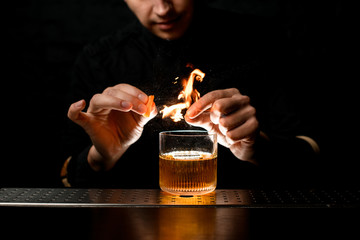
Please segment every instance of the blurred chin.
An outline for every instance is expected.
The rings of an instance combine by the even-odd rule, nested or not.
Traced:
[[[174,31],[176,30],[170,31],[164,31],[157,29],[153,29],[152,33],[158,37],[161,38],[165,40],[175,40],[182,37],[184,33],[185,32],[180,30]]]
[[[181,35],[168,33],[155,33],[156,36],[165,40],[175,40],[181,37]]]

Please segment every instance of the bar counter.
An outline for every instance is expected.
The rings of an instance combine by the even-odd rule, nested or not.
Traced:
[[[170,195],[156,189],[80,189],[66,188],[62,189],[54,188],[1,188],[0,193],[0,209],[3,221],[2,228],[2,234],[16,239],[21,237],[41,239],[138,239],[157,240],[170,239],[222,239],[323,239],[327,238],[336,239],[359,239],[359,222],[360,190],[260,190],[238,189],[219,189],[212,193],[201,196],[186,197]]]

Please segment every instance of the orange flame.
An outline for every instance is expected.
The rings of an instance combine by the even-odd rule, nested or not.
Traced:
[[[182,90],[178,96],[178,100],[183,100],[183,102],[169,106],[164,105],[164,108],[159,112],[163,114],[161,118],[169,117],[175,122],[181,121],[183,118],[182,110],[184,109],[188,109],[191,105],[193,101],[196,102],[200,97],[200,93],[195,89],[193,89],[194,80],[196,80],[200,82],[202,82],[204,77],[205,77],[205,73],[198,69],[196,69],[191,72],[189,77],[188,80],[184,79],[183,84],[184,89]]]

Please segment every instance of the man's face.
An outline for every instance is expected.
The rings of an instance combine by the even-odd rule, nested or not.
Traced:
[[[125,0],[129,7],[137,17],[144,27],[145,27],[154,34],[159,37],[163,39],[172,40],[180,38],[185,33],[189,26],[192,19],[194,7],[193,0]]]

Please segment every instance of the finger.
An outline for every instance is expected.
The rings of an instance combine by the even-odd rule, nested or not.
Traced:
[[[249,105],[250,101],[250,98],[247,96],[239,94],[236,94],[230,97],[220,99],[213,103],[212,111],[217,111],[221,113],[221,115],[227,115],[232,113],[233,112],[238,110],[239,109]]]
[[[85,107],[86,104],[84,100],[80,100],[80,101],[74,103],[69,107],[67,116],[70,119],[74,122],[81,126],[83,126],[87,119],[88,119],[85,113],[82,112],[82,111]]]
[[[222,135],[226,136],[226,135],[228,131],[229,130],[221,125],[218,125],[218,127],[219,131],[223,134]]]
[[[95,94],[90,101],[90,106],[89,104],[88,112],[93,113],[97,113],[104,110],[117,110],[121,111],[126,112],[130,111],[133,107],[132,103],[126,100],[123,100],[113,96],[102,94]]]
[[[253,117],[249,119],[245,122],[245,123],[238,127],[228,131],[226,134],[226,138],[229,143],[232,144],[245,139],[249,139],[253,137],[256,133],[259,126],[259,124],[256,118],[257,117]]]
[[[105,89],[104,93],[110,95],[114,95],[110,93],[117,90],[120,91],[125,92],[130,95],[137,98],[144,103],[147,103],[148,99],[148,97],[144,92],[137,88],[131,85],[122,83],[109,88]]]
[[[131,103],[133,105],[132,106],[131,110],[139,114],[143,114],[146,112],[147,108],[146,104],[148,100],[148,96],[144,93],[143,93],[139,90],[129,85],[129,91],[125,88],[120,89],[115,87],[109,88],[104,91],[104,95],[107,95],[115,97],[119,99],[124,100]],[[137,95],[133,95],[137,93],[140,93]],[[133,90],[131,92],[130,88],[131,89]]]
[[[206,112],[194,118],[189,118],[186,114],[185,117],[185,121],[189,124],[193,126],[201,127],[207,130],[207,131],[211,131],[212,130],[214,126],[213,124],[210,120],[210,112]]]
[[[196,117],[213,106],[214,102],[222,98],[227,98],[231,97],[236,94],[240,94],[238,90],[234,88],[229,89],[221,90],[216,90],[208,93],[206,94],[202,97],[189,108],[186,114],[187,114],[190,119]]]
[[[220,118],[219,123],[220,125],[228,130],[231,130],[241,125],[246,122],[246,121],[252,117],[256,116],[256,109],[250,105],[247,106],[247,107],[240,109],[239,110],[227,115],[222,115]]]
[[[234,110],[236,112],[240,110],[245,106],[250,106],[249,104],[250,100],[249,97],[241,95],[240,93],[237,94],[233,95],[232,97],[222,98],[216,101],[211,109],[211,121],[215,124],[219,124],[221,119],[229,115],[233,114]],[[230,123],[232,124],[236,123],[237,118],[231,118],[232,122]],[[225,129],[222,127],[227,127],[226,125],[222,125],[219,129]],[[225,134],[223,130],[222,132]],[[239,116],[239,114],[236,115]]]

